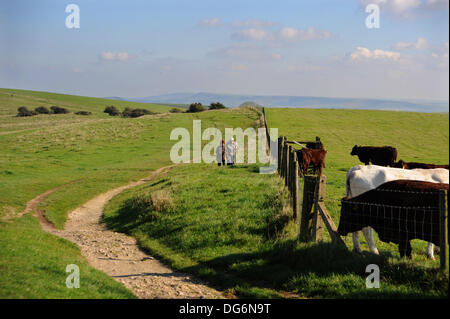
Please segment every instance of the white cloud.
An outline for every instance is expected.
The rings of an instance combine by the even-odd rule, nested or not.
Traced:
[[[431,54],[432,59],[433,63],[434,61],[438,67],[438,68],[447,69],[448,71],[449,65],[449,42],[447,41],[442,45],[438,47],[436,51]]]
[[[207,19],[200,21],[199,24],[201,26],[207,26],[211,27],[212,26],[218,26],[220,22],[220,19],[216,17],[215,18]]]
[[[272,22],[272,21],[256,19],[250,19],[246,20],[236,20],[231,23],[232,26],[237,27],[257,28],[270,27],[274,26],[277,23]]]
[[[131,58],[131,56],[126,52],[122,52],[116,53],[109,51],[105,51],[100,54],[101,59],[107,61],[125,61]]]
[[[419,50],[428,48],[429,45],[428,40],[422,37],[420,37],[414,42],[399,42],[392,46],[392,49],[397,50],[420,49]]]
[[[274,60],[281,60],[282,58],[281,54],[277,53],[272,53],[271,56]]]
[[[400,56],[400,53],[391,51],[386,51],[378,49],[372,50],[369,49],[364,47],[357,47],[355,51],[351,53],[350,54],[350,58],[352,61],[363,60],[388,60],[395,61],[399,60]]]
[[[273,37],[270,33],[260,29],[250,28],[252,29],[246,29],[233,33],[232,36],[233,39],[241,41],[244,40],[259,40],[259,41],[272,39]]]
[[[318,30],[313,27],[309,27],[307,30],[303,30],[290,27],[286,27],[282,29],[281,29],[279,33],[279,35],[280,39],[288,41],[303,40],[308,40],[331,38],[331,33],[326,31],[322,31]]]

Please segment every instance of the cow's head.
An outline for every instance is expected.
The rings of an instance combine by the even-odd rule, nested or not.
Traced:
[[[353,156],[353,155],[357,155],[358,151],[357,152],[358,148],[356,144],[352,149],[351,153],[349,154]]]
[[[397,168],[401,168],[404,169],[405,167],[405,162],[403,160],[399,160],[399,161],[393,164],[393,167]]]
[[[352,232],[360,231],[363,227],[367,226],[363,221],[363,216],[361,206],[353,203],[351,201],[347,201],[347,198],[343,198],[341,202],[341,211],[339,223],[338,230],[337,230],[340,235],[345,236],[349,233],[354,233]]]

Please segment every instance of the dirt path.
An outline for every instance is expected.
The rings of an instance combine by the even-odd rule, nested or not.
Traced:
[[[76,243],[79,247],[83,256],[87,259],[90,265],[104,272],[127,287],[139,298],[223,298],[222,293],[209,287],[188,275],[173,271],[142,251],[138,246],[135,239],[127,235],[107,230],[100,222],[105,205],[115,196],[126,189],[140,185],[152,180],[175,165],[170,165],[157,170],[148,177],[111,190],[98,196],[71,212],[68,217],[64,230],[59,230],[46,220],[42,212],[37,209],[38,205],[45,197],[59,189],[59,187],[42,194],[28,202],[25,212],[34,211],[34,214],[38,219],[43,229],[48,232]],[[82,286],[82,273],[80,280]]]

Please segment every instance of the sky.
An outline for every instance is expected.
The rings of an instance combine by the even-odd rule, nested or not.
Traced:
[[[449,100],[449,0],[226,0],[146,0],[15,0],[0,2],[0,87],[36,90],[100,97],[112,96],[129,97],[141,97],[179,92],[206,92],[227,94],[280,95],[398,99]],[[379,8],[379,28],[368,28],[366,7],[371,4]],[[66,7],[74,3],[79,9],[79,28],[67,28],[66,21],[73,11],[66,12]]]

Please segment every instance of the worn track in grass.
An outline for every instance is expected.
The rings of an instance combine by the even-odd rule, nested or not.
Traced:
[[[78,245],[82,254],[88,261],[90,265],[104,272],[127,287],[139,298],[224,298],[223,294],[189,275],[173,271],[140,249],[135,239],[130,236],[108,230],[100,222],[105,205],[115,196],[125,190],[145,183],[168,171],[173,165],[160,168],[147,177],[140,180],[108,191],[92,199],[71,212],[63,230],[56,229],[45,217],[43,211],[38,209],[39,204],[49,195],[61,188],[62,186],[46,192],[29,201],[23,214],[33,211],[35,216],[39,221],[43,229],[48,232],[71,241]],[[80,285],[83,285],[83,274],[80,274]]]

